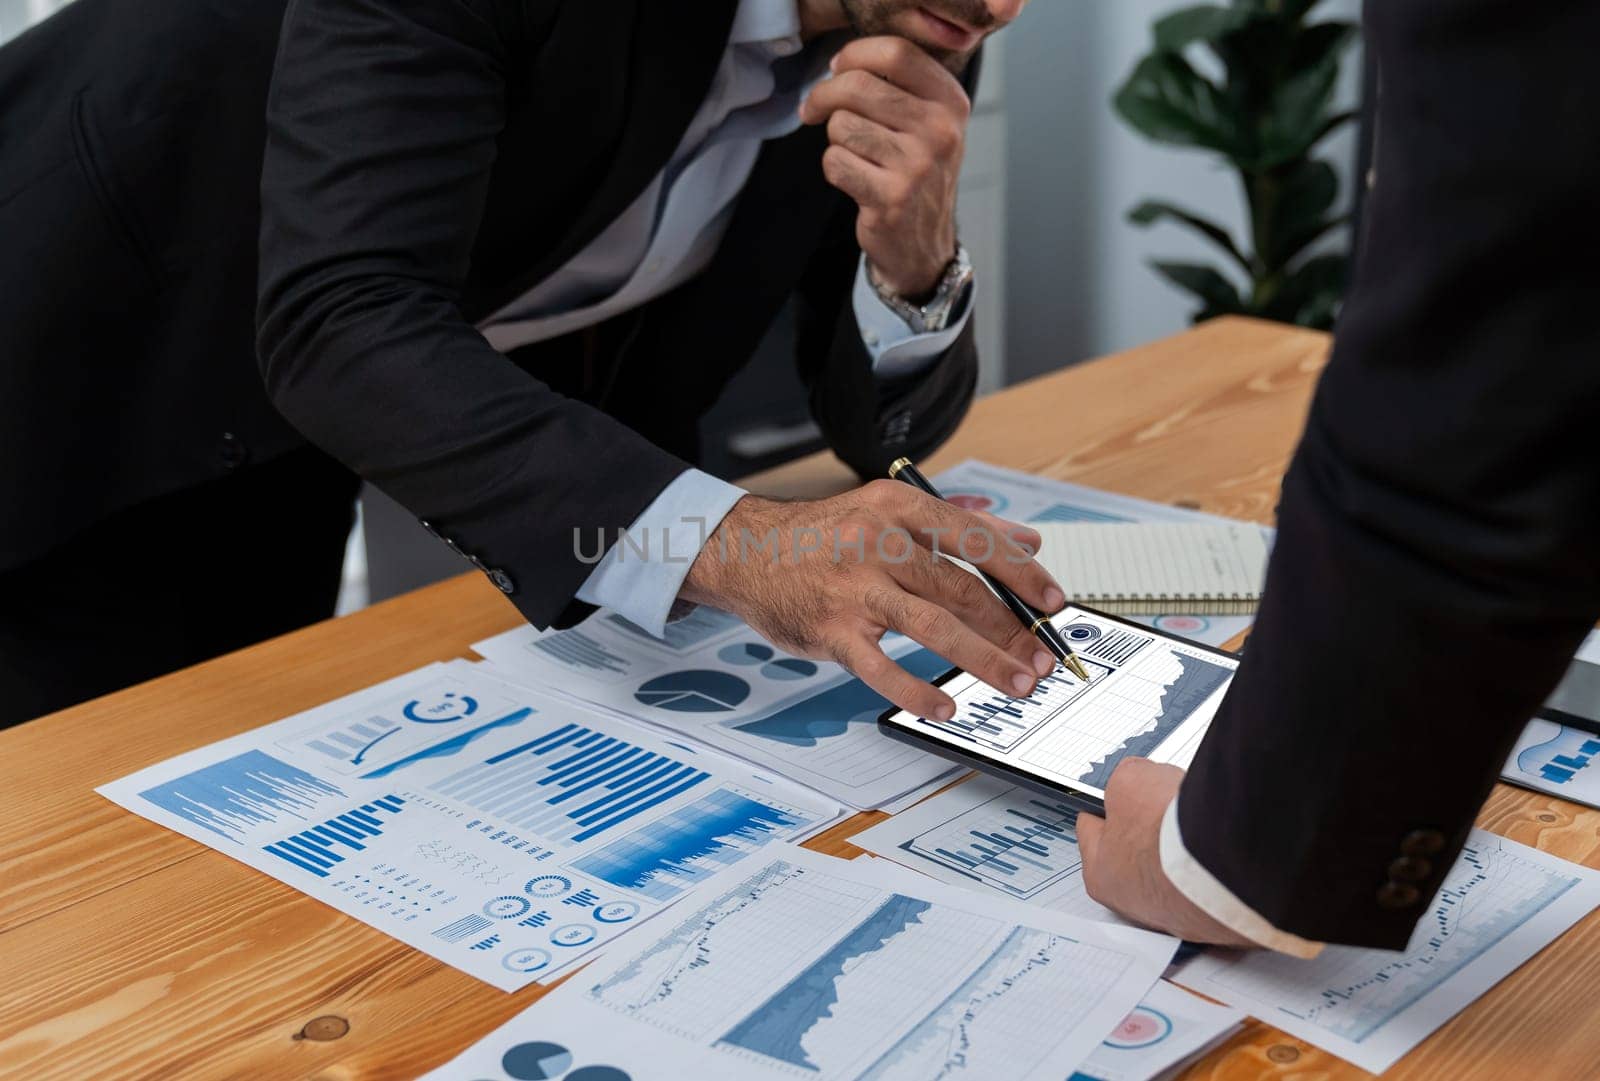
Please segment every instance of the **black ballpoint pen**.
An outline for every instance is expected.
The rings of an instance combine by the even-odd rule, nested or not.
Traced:
[[[1017,596],[1005,585],[979,568],[978,573],[1022,624],[1030,630],[1064,666],[1080,679],[1088,682],[1089,676],[1082,663],[1050,621],[1049,616],[1035,609]],[[908,458],[900,458],[891,465],[888,471],[890,478],[905,482],[938,499],[944,500],[942,494],[926,479]]]

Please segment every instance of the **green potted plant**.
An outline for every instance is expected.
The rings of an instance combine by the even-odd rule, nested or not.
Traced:
[[[1231,4],[1195,6],[1174,12],[1153,24],[1154,49],[1140,60],[1114,97],[1114,108],[1127,124],[1154,141],[1218,153],[1239,175],[1249,219],[1249,251],[1224,228],[1179,205],[1157,200],[1144,201],[1129,212],[1129,220],[1144,227],[1167,220],[1189,227],[1218,247],[1246,279],[1242,287],[1214,266],[1155,260],[1153,269],[1202,301],[1195,322],[1224,314],[1245,314],[1322,329],[1331,328],[1348,279],[1349,253],[1319,248],[1318,243],[1349,220],[1337,208],[1340,184],[1334,168],[1314,154],[1326,138],[1358,115],[1335,110],[1334,99],[1342,58],[1357,35],[1355,23],[1309,20],[1320,0],[1233,0]],[[1212,54],[1219,77],[1208,77],[1190,59],[1204,49]]]

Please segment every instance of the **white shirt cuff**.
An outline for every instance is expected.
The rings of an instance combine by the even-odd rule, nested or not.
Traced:
[[[1159,840],[1160,859],[1166,876],[1180,892],[1214,919],[1261,946],[1302,959],[1314,959],[1321,951],[1324,945],[1279,930],[1247,905],[1188,853],[1183,844],[1177,815],[1178,798],[1169,804],[1162,821]]]
[[[872,359],[874,376],[884,379],[911,375],[931,365],[936,358],[950,348],[962,332],[971,316],[977,283],[973,282],[947,327],[941,331],[918,334],[878,296],[868,275],[866,256],[860,258],[852,298],[852,303],[863,343]]]
[[[692,468],[677,476],[612,544],[575,595],[578,600],[617,612],[651,635],[661,637],[674,602],[693,562],[707,539],[746,491]]]

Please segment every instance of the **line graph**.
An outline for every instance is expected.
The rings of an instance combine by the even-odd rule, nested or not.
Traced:
[[[1551,866],[1535,863],[1489,840],[1466,846],[1407,949],[1403,953],[1329,945],[1315,961],[1301,961],[1274,954],[1249,954],[1210,976],[1211,983],[1274,1004],[1279,1011],[1357,1043],[1367,1039],[1577,886],[1580,880]]]
[[[1031,767],[1052,775],[1077,780],[1093,788],[1103,789],[1112,771],[1125,757],[1140,756],[1184,764],[1203,732],[1204,709],[1233,676],[1232,667],[1176,644],[1157,643],[1139,654],[1075,708],[1061,711],[1020,753],[1021,759]],[[1188,734],[1180,740],[1175,738],[1182,729]]]
[[[1054,1046],[1054,1035],[1097,1007],[1134,960],[1125,954],[952,905],[937,903],[868,884],[840,873],[780,859],[725,890],[588,988],[584,997],[624,1017],[765,1065],[820,1079],[959,1077],[981,1062],[984,1077],[1025,1076]]]

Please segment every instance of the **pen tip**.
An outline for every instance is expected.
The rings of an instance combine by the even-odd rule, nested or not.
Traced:
[[[1081,662],[1075,655],[1070,654],[1064,659],[1064,664],[1081,680],[1087,682],[1089,678],[1087,671]]]

